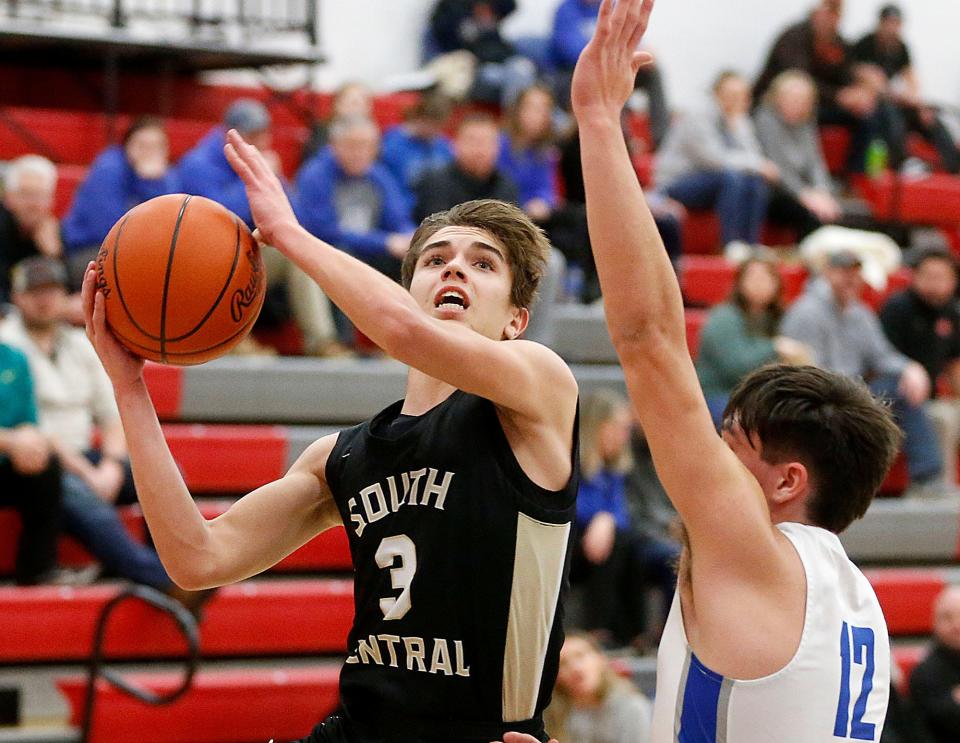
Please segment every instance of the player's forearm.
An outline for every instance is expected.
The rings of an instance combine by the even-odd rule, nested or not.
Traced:
[[[607,323],[615,345],[643,343],[653,332],[677,343],[684,343],[684,326],[681,296],[674,272],[632,166],[619,122],[615,120],[580,121],[581,152],[591,242],[603,293]]]
[[[138,498],[158,553],[171,579],[184,589],[202,588],[207,582],[206,574],[217,564],[206,521],[197,508],[167,445],[145,384],[141,380],[129,387],[115,390],[123,428],[127,435],[128,447]]]
[[[419,318],[416,306],[409,293],[398,284],[375,269],[350,255],[318,239],[298,225],[290,227],[275,240],[276,246],[317,283],[327,295],[349,318],[363,334],[389,353],[398,344],[398,339],[406,337],[409,323]]]

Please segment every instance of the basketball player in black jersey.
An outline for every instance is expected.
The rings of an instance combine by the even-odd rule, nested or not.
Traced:
[[[231,131],[225,153],[244,181],[261,242],[275,246],[315,279],[361,331],[392,356],[410,366],[405,398],[365,423],[314,442],[282,478],[248,494],[217,519],[206,521],[199,513],[168,450],[142,376],[142,362],[122,349],[105,325],[104,301],[89,270],[83,286],[87,331],[114,385],[141,502],[154,542],[173,580],[188,589],[225,585],[264,571],[320,532],[343,523],[347,531],[355,570],[355,617],[341,679],[342,715],[320,723],[306,741],[325,741],[492,741],[515,729],[546,741],[541,716],[556,678],[571,526],[577,485],[577,384],[566,364],[548,348],[520,339],[549,247],[543,235],[518,208],[496,201],[469,202],[425,220],[414,236],[403,270],[406,289],[345,253],[311,236],[299,225],[280,184],[258,151]]]

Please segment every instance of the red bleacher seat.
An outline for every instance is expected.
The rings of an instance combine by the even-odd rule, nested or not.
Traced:
[[[896,178],[892,173],[887,173],[876,179],[861,177],[854,179],[853,183],[860,196],[867,201],[875,219],[901,221],[908,224],[923,224],[944,226],[955,229],[960,223],[960,177],[944,174],[935,174],[920,179]]]
[[[179,418],[183,394],[183,381],[184,371],[182,367],[171,366],[147,362],[144,368],[144,379],[149,391],[158,416],[162,420]]]
[[[261,669],[198,672],[188,693],[168,706],[150,707],[99,681],[97,688],[98,701],[89,743],[262,743],[267,740],[288,741],[306,736],[314,725],[335,709],[338,702],[338,669],[333,667]],[[58,679],[57,685],[70,702],[72,725],[81,725],[83,715],[86,678],[79,676]],[[179,688],[181,674],[169,673],[129,673],[126,678],[139,686],[163,693]]]
[[[820,130],[821,145],[828,170],[832,175],[842,175],[845,171],[851,140],[851,134],[847,128],[840,126],[822,126]]]
[[[284,427],[264,425],[234,425],[164,424],[164,435],[191,491],[207,493],[244,493],[283,476],[286,469],[287,449],[287,435]]]
[[[221,657],[334,653],[343,653],[353,616],[352,581],[346,579],[274,580],[250,581],[222,588],[204,608],[201,626],[201,652],[204,657]],[[99,585],[73,588],[45,586],[0,588],[0,663],[49,661],[65,663],[89,658],[96,620],[105,603],[117,593],[117,586]],[[130,601],[118,607],[108,627],[106,651],[113,659],[176,657],[185,653],[185,643],[169,617],[140,602]]]
[[[878,569],[864,571],[875,591],[883,610],[890,635],[915,635],[928,634],[932,631],[933,603],[946,584],[943,574],[936,570],[926,569]]]
[[[689,308],[684,311],[685,321],[686,339],[690,355],[696,359],[699,347],[700,334],[705,323],[707,315],[707,310],[691,309]]]
[[[684,255],[682,262],[681,278],[685,300],[690,304],[711,306],[724,301],[728,298],[732,289],[736,271],[736,267],[722,256],[698,255]],[[806,270],[800,264],[782,264],[780,268],[785,300],[790,303],[802,292],[807,276]]]

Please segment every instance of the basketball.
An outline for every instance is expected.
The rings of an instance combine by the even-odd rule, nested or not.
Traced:
[[[266,281],[259,247],[244,222],[220,204],[203,197],[178,194],[156,197],[131,209],[110,229],[96,258],[97,286],[104,296],[107,323],[119,341],[135,355],[165,364],[182,365],[200,364],[226,354],[248,334],[264,302]]]

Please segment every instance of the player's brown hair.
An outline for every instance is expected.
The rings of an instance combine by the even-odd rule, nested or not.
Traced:
[[[770,365],[755,371],[742,380],[732,394],[723,416],[724,428],[738,424],[766,463],[775,464],[796,460],[806,467],[811,479],[811,493],[806,504],[808,519],[816,525],[838,534],[865,513],[895,459],[903,436],[887,404],[876,399],[862,383],[842,375],[808,366]]]
[[[402,284],[409,289],[420,256],[424,247],[433,235],[442,228],[455,226],[470,227],[485,231],[497,240],[505,249],[512,276],[511,301],[515,307],[528,309],[536,295],[537,288],[545,268],[550,248],[549,242],[543,231],[517,206],[499,200],[485,199],[465,202],[446,210],[426,217],[415,232],[402,266]]]

